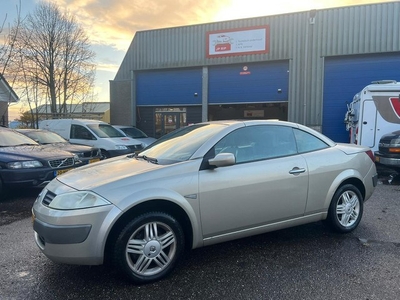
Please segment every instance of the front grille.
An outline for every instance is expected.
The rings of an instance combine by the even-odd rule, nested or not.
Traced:
[[[99,157],[101,156],[98,150],[91,150],[89,151],[81,152],[81,153],[77,155],[82,158],[88,158]]]
[[[71,158],[60,159],[49,161],[48,162],[51,168],[58,168],[65,167],[69,167],[74,165],[74,158],[70,157]]]
[[[48,190],[42,200],[42,204],[46,206],[49,206],[52,201],[56,196],[57,195],[49,191]]]

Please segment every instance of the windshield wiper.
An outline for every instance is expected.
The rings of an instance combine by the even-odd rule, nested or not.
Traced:
[[[137,155],[136,158],[139,159],[143,159],[149,162],[154,164],[158,164],[158,160],[155,158],[149,157],[145,155]]]

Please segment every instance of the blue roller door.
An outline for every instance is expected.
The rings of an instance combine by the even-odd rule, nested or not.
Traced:
[[[209,104],[215,104],[238,103],[252,103],[274,101],[288,101],[289,61],[278,61],[280,62],[259,63],[232,65],[225,65],[209,67]]]
[[[345,126],[343,122],[345,113],[347,109],[346,104],[351,102],[355,94],[361,91],[362,89],[373,81],[380,80],[395,80],[400,81],[400,53],[387,53],[383,54],[339,57],[325,58],[324,86],[323,111],[322,132],[336,142],[349,142],[349,133],[345,130]]]
[[[150,105],[155,106],[180,105],[201,105],[202,93],[202,69],[176,69],[174,70],[160,70],[144,72],[140,72],[136,74],[136,89],[137,105],[142,106],[146,106]]]

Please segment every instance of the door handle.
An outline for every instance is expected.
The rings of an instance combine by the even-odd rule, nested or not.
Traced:
[[[303,168],[294,167],[293,169],[288,172],[293,175],[297,175],[301,173],[304,173],[306,170]]]

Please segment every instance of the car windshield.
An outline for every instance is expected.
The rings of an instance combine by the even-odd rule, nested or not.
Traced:
[[[27,145],[39,145],[35,141],[28,137],[24,135],[11,130],[1,130],[0,133],[0,147],[18,146]]]
[[[124,135],[115,128],[113,126],[106,124],[90,124],[88,125],[87,125],[98,137],[103,138],[110,138],[121,137],[125,137]]]
[[[25,131],[27,132],[23,132],[23,134],[27,135],[27,136],[41,144],[47,144],[62,143],[66,143],[67,141],[63,138],[57,134],[49,131]]]
[[[160,138],[148,148],[138,154],[138,158],[144,158],[156,161],[160,164],[169,164],[188,160],[195,152],[201,146],[210,138],[225,128],[225,126],[221,124],[197,124],[178,129]]]
[[[138,129],[133,127],[128,127],[126,128],[119,128],[128,136],[134,138],[146,138],[148,137],[145,133]]]

